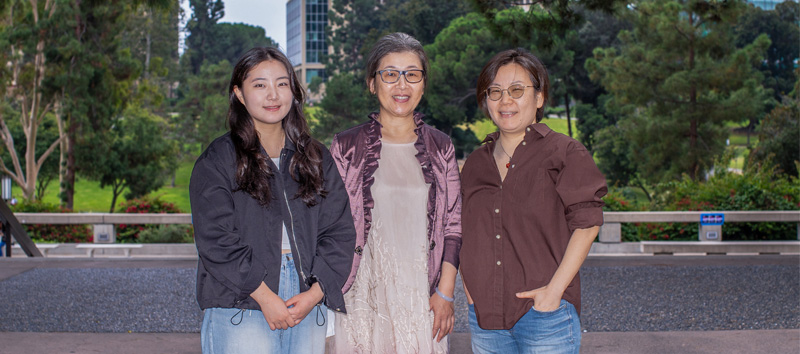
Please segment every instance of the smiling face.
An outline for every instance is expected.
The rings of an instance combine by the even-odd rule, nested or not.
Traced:
[[[292,93],[289,74],[283,64],[275,60],[268,60],[260,63],[248,72],[242,83],[242,87],[234,86],[234,92],[240,102],[244,105],[252,119],[257,132],[267,128],[279,127],[282,121],[290,111],[294,97]]]
[[[543,95],[538,92],[532,87],[526,87],[533,85],[528,72],[522,67],[515,63],[510,63],[499,68],[494,80],[489,88],[497,88],[505,91],[509,86],[517,84],[525,86],[524,94],[519,98],[511,98],[508,92],[504,91],[501,100],[493,101],[487,98],[486,102],[489,114],[501,133],[508,134],[524,134],[526,127],[535,122],[537,110],[542,108],[544,102]]]
[[[383,82],[379,75],[374,75],[369,82],[369,86],[370,92],[377,95],[380,105],[380,113],[381,117],[386,118],[392,117],[397,118],[411,118],[415,109],[419,103],[424,92],[424,80],[417,83],[408,83],[405,77],[401,76],[397,82],[389,84]],[[390,69],[403,71],[414,69],[423,69],[422,64],[417,54],[408,52],[392,53],[388,54],[381,59],[378,66],[378,70]]]

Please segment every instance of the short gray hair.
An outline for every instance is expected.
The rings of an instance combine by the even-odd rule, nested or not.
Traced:
[[[374,77],[378,69],[381,60],[387,55],[393,53],[411,52],[417,55],[422,65],[424,71],[423,84],[427,86],[427,81],[429,69],[429,65],[428,58],[420,42],[413,37],[405,33],[399,32],[395,32],[384,36],[377,41],[372,48],[368,56],[366,63],[365,82],[369,87],[369,80]]]

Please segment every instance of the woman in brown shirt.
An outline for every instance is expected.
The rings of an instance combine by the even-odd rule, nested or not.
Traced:
[[[548,75],[541,61],[527,51],[516,49],[499,53],[489,61],[480,74],[476,90],[479,106],[497,125],[498,131],[487,136],[483,145],[469,156],[462,171],[463,209],[462,223],[463,235],[461,271],[470,306],[470,324],[473,352],[478,353],[578,353],[580,345],[580,283],[578,273],[603,222],[602,198],[607,192],[605,180],[586,148],[574,139],[553,131],[541,122],[549,86]]]

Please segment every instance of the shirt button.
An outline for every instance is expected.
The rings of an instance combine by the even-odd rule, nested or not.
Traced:
[[[499,209],[495,209],[495,213],[499,213],[501,211]]]
[[[496,235],[496,238],[499,239],[501,238],[501,235],[497,234],[499,235]]]
[[[522,143],[523,146],[527,144],[526,143],[524,140]]]
[[[497,265],[500,266],[501,265],[501,261],[497,261]]]
[[[515,164],[513,164],[512,163],[511,168],[514,168],[515,166]]]
[[[530,131],[530,127],[527,127],[526,130],[527,131],[529,132]]]

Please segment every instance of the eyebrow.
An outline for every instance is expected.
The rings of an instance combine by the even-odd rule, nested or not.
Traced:
[[[252,82],[264,80],[268,80],[265,78],[260,77],[256,77],[246,81]],[[289,80],[289,77],[287,76],[282,76],[275,79],[277,80],[275,81],[284,79]]]
[[[400,69],[399,68],[395,66],[387,66],[380,70],[382,70],[391,69],[396,70]],[[419,69],[421,70],[418,66],[414,65],[409,65],[411,66],[408,66],[404,69]]]
[[[512,85],[516,84],[520,84],[524,85],[525,83],[523,81],[519,80],[514,80],[516,81],[512,81],[509,86]],[[498,83],[494,82],[488,86],[491,86],[489,87],[496,86],[502,86]]]

